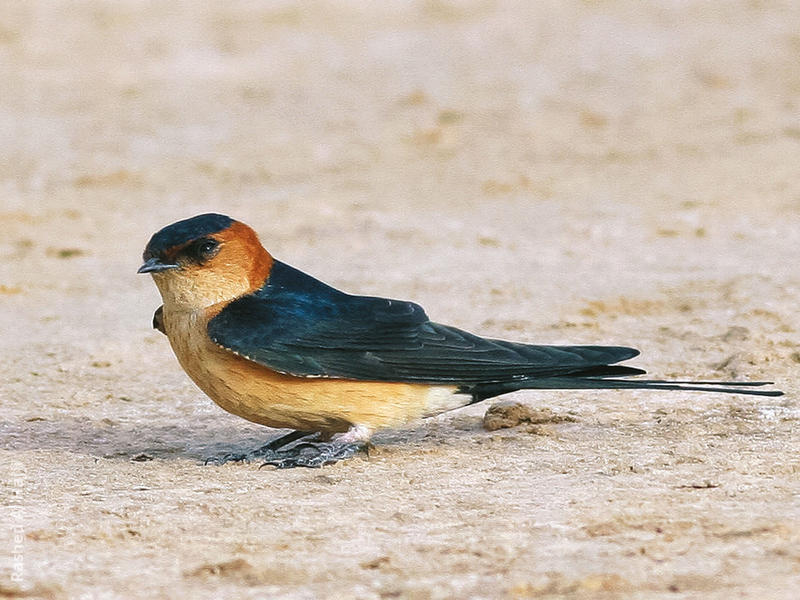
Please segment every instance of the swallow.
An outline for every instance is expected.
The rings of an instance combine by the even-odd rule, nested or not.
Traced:
[[[639,355],[637,349],[621,346],[537,345],[487,338],[431,321],[421,306],[412,302],[346,293],[271,257],[252,228],[225,215],[209,213],[172,223],[154,234],[145,248],[139,273],[151,273],[164,304],[155,311],[153,326],[165,334],[182,368],[200,389],[226,411],[264,426],[294,430],[247,455],[229,455],[223,460],[259,456],[278,468],[323,466],[347,458],[364,449],[375,431],[399,426],[517,390],[572,389],[618,389],[689,390],[775,396],[781,391],[754,389],[772,382],[671,381],[627,378],[646,373],[639,368],[617,364]]]

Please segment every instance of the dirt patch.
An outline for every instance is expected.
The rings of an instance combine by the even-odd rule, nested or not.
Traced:
[[[517,401],[507,400],[494,403],[487,409],[483,419],[483,427],[488,431],[493,431],[515,427],[527,423],[527,431],[533,433],[543,433],[549,430],[537,426],[548,424],[553,424],[578,421],[576,417],[571,415],[563,415],[555,414],[550,408],[534,408]]]

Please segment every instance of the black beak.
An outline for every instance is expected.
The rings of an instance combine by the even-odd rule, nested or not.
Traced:
[[[177,268],[180,266],[177,264],[162,263],[158,257],[153,257],[146,260],[142,266],[138,269],[137,273],[154,273]]]

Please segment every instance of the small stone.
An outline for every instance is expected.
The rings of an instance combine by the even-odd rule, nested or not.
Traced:
[[[145,453],[140,453],[133,456],[132,456],[130,460],[136,462],[142,462],[151,461],[155,458],[153,456]]]

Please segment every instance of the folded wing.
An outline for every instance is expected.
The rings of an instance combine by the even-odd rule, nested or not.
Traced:
[[[637,355],[638,351],[632,348],[608,346],[551,346],[533,345],[483,338],[455,328],[431,322],[420,306],[411,302],[345,294],[277,260],[269,279],[263,288],[230,304],[209,322],[208,333],[212,340],[225,349],[277,371],[303,377],[322,377],[378,381],[469,384],[580,374],[603,376],[614,374],[634,374],[642,371],[627,367],[604,367]]]

